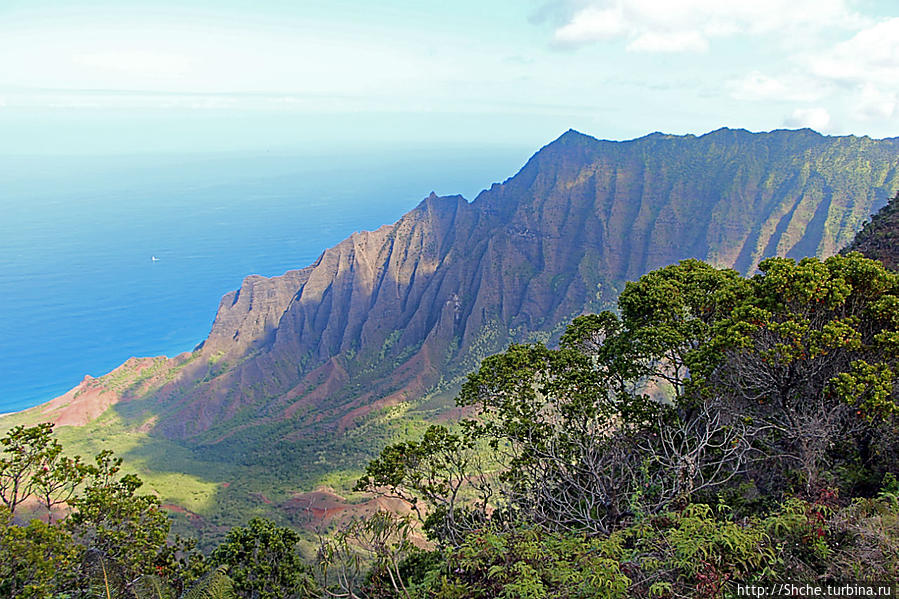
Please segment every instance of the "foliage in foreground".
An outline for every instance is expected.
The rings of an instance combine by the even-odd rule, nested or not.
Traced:
[[[767,582],[778,579],[801,580],[856,580],[867,579],[894,580],[899,571],[899,525],[895,497],[858,501],[839,511],[822,503],[791,500],[766,517],[738,518],[715,512],[705,504],[692,504],[680,511],[665,513],[641,520],[608,536],[553,532],[534,526],[499,530],[488,527],[467,535],[463,543],[442,554],[440,567],[421,573],[411,596],[445,598],[529,597],[533,598],[652,597],[732,597],[734,582]],[[870,561],[858,562],[862,554]]]
[[[179,591],[198,576],[196,566],[201,557],[192,551],[193,543],[169,537],[170,523],[156,496],[137,493],[142,483],[135,475],[121,473],[121,460],[108,451],[99,452],[92,464],[65,456],[60,445],[52,435],[52,424],[43,424],[32,427],[15,426],[1,441],[4,447],[0,465],[0,596],[47,597],[63,592],[78,596],[88,596],[100,589],[107,595],[138,589],[148,575],[160,580],[176,582],[174,590]],[[31,519],[25,526],[15,522],[23,515],[42,515],[45,520]]]
[[[897,573],[896,503],[890,490],[897,474],[899,393],[899,278],[874,261],[852,254],[824,260],[771,259],[760,264],[760,274],[750,279],[691,260],[656,271],[627,286],[619,301],[620,312],[579,317],[570,325],[556,351],[541,345],[518,345],[485,360],[463,387],[458,402],[476,413],[453,429],[434,425],[419,441],[391,445],[370,465],[358,488],[404,498],[422,513],[425,529],[446,558],[438,585],[432,577],[427,596],[456,597],[523,596],[588,596],[601,594],[629,596],[726,596],[736,581],[788,579],[813,582]],[[556,560],[547,548],[554,543],[566,559]]]

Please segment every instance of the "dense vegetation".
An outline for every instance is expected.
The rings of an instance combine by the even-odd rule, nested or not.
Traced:
[[[48,426],[16,429],[7,437],[0,469],[0,493],[6,506],[0,529],[0,592],[5,596],[175,596],[181,593],[248,597],[451,598],[530,597],[734,597],[736,582],[882,580],[899,579],[899,276],[857,253],[827,259],[768,259],[751,279],[692,260],[657,270],[626,286],[617,311],[575,318],[554,350],[540,344],[516,345],[488,359],[467,379],[457,400],[465,417],[449,426],[433,425],[418,440],[390,445],[370,464],[357,489],[406,499],[417,518],[382,513],[346,524],[321,541],[317,561],[307,567],[298,560],[294,531],[258,519],[232,530],[216,551],[205,557],[181,539],[167,540],[168,524],[155,497],[138,495],[139,480],[119,474],[119,461],[103,452],[92,466],[63,456]],[[54,521],[15,525],[11,520],[27,494]],[[66,517],[55,516],[54,506],[64,500],[70,507]]]
[[[881,261],[886,266],[894,270],[899,269],[899,193],[897,193],[862,229],[856,236],[854,241],[846,250],[851,251],[858,251],[867,257]]]
[[[423,596],[454,597],[529,596],[718,596],[732,592],[734,582],[775,579],[813,581],[857,579],[895,580],[899,571],[897,360],[899,356],[899,278],[874,261],[853,254],[820,260],[766,260],[751,280],[692,260],[658,270],[627,286],[619,301],[619,312],[580,317],[571,324],[556,351],[540,345],[519,345],[486,360],[464,385],[458,401],[475,412],[455,430],[433,426],[419,442],[390,445],[370,467],[359,488],[395,494],[428,508],[424,528],[443,551],[440,563],[425,573],[419,588]]]

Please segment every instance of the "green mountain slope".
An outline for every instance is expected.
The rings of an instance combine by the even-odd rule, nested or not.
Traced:
[[[749,273],[764,256],[829,256],[848,243],[863,222],[899,188],[899,140],[822,136],[809,130],[762,133],[723,129],[699,137],[655,134],[627,142],[601,141],[571,130],[535,154],[517,175],[482,192],[474,201],[432,195],[394,224],[354,235],[324,252],[313,265],[272,278],[253,276],[222,299],[209,336],[195,351],[174,358],[134,359],[104,377],[89,379],[57,400],[3,421],[57,420],[70,444],[87,449],[98,438],[120,444],[126,456],[164,484],[173,499],[201,511],[213,504],[228,510],[228,497],[247,498],[264,491],[287,506],[292,488],[342,481],[335,473],[355,469],[393,437],[415,434],[422,421],[441,417],[461,377],[483,358],[515,341],[551,340],[574,315],[611,306],[626,281],[690,256]],[[263,496],[254,505],[264,511],[272,497]]]
[[[863,227],[846,251],[858,251],[868,257],[881,261],[890,269],[899,270],[899,193],[884,207],[872,217],[871,221]]]

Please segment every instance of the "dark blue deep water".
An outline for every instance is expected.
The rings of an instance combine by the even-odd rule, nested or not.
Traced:
[[[354,232],[393,222],[433,190],[442,195],[460,193],[470,200],[482,189],[517,172],[530,152],[520,148],[394,148],[390,147],[294,154],[80,157],[0,157],[0,412],[17,411],[50,399],[76,385],[86,374],[101,376],[131,356],[173,355],[191,349],[208,334],[220,297],[251,273],[271,276],[312,263],[322,251]]]

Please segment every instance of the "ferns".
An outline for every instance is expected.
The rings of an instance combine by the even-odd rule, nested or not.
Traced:
[[[180,599],[236,599],[236,596],[231,578],[227,574],[227,566],[223,565],[210,572],[198,581],[182,595]]]
[[[153,575],[144,575],[135,582],[132,590],[137,599],[175,599],[175,594],[172,588],[166,584],[159,576]]]

